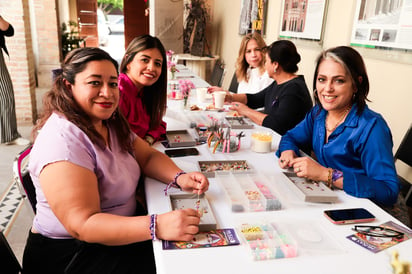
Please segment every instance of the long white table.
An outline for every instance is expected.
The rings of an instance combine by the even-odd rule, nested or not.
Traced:
[[[244,244],[234,246],[177,250],[163,250],[161,241],[155,241],[153,245],[157,269],[157,273],[206,273],[315,273],[392,273],[391,263],[393,250],[397,250],[400,255],[400,259],[412,262],[412,240],[406,241],[375,254],[345,238],[354,233],[351,229],[353,225],[335,225],[325,218],[322,212],[327,209],[361,207],[366,208],[376,216],[376,220],[369,225],[379,225],[390,220],[399,224],[401,223],[367,199],[356,198],[348,195],[342,191],[336,191],[339,198],[338,202],[331,204],[305,203],[299,199],[291,189],[290,183],[279,167],[274,153],[281,136],[273,132],[272,153],[257,153],[250,151],[250,133],[260,127],[255,125],[255,129],[245,130],[234,130],[246,132],[246,137],[242,138],[242,145],[239,151],[232,153],[225,153],[217,152],[213,154],[206,144],[196,146],[200,152],[200,156],[190,156],[172,159],[185,171],[199,171],[198,161],[213,160],[247,160],[252,166],[253,170],[265,175],[279,192],[282,205],[282,210],[247,213],[233,213],[223,190],[215,178],[209,178],[210,188],[206,195],[217,221],[218,228],[238,228],[242,222],[254,223],[267,222],[289,225],[302,230],[306,227],[314,228],[323,233],[314,239],[308,236],[309,246],[302,242],[297,243],[298,256],[291,258],[275,259],[259,261],[253,261],[249,248]],[[165,185],[152,179],[148,178],[145,183],[147,202],[149,213],[163,213],[171,210],[170,201],[164,194],[163,190]],[[189,128],[190,123],[193,119],[202,113],[176,109],[169,107],[167,112],[166,119],[168,130],[188,129],[191,134],[195,135],[194,130]],[[162,151],[166,149],[160,144],[156,144],[156,148]],[[214,115],[226,115],[215,111]],[[202,112],[207,116],[210,112]]]

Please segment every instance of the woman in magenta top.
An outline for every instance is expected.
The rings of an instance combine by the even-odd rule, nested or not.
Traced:
[[[151,145],[158,140],[162,139],[166,132],[166,124],[162,119],[166,111],[167,97],[167,70],[166,55],[164,47],[158,38],[147,35],[143,35],[133,39],[128,46],[120,66],[119,84],[120,96],[119,108],[128,121],[133,132],[143,139]]]

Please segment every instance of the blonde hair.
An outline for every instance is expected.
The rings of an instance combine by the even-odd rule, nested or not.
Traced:
[[[263,49],[266,48],[266,44],[264,40],[261,35],[257,32],[252,32],[254,33],[250,33],[243,37],[239,50],[239,52],[236,64],[236,75],[238,82],[244,81],[248,82],[247,72],[249,65],[246,60],[245,55],[248,42],[253,39],[257,42],[258,46],[262,53],[262,59],[260,64],[259,65],[259,69],[262,74],[264,72],[265,56]]]

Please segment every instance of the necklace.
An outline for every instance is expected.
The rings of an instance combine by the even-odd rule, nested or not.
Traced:
[[[327,121],[329,117],[329,112],[326,119],[325,120],[325,127],[327,131],[328,132],[330,133],[334,131],[342,122],[350,110],[351,108],[351,106],[348,106],[346,110],[344,112],[341,117],[332,129],[328,128]]]

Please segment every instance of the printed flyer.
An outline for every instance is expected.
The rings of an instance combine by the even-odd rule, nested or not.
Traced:
[[[399,225],[391,221],[386,222],[379,226],[386,228],[398,231],[404,233],[403,238],[389,237],[381,237],[371,236],[360,233],[356,233],[347,237],[348,239],[365,248],[373,252],[373,253],[377,253],[380,251],[412,238],[412,230],[405,227]]]
[[[188,242],[182,241],[167,241],[163,240],[162,243],[163,249],[167,250],[168,249],[188,249],[199,248],[214,247],[235,245],[239,245],[239,240],[236,234],[234,229],[218,229],[209,231],[200,232],[194,236],[193,240]]]

